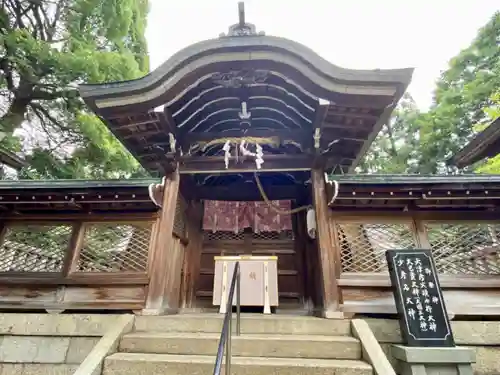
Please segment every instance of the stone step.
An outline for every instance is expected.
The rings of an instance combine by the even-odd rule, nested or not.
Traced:
[[[59,364],[48,364],[26,363],[0,363],[0,374],[3,375],[69,375],[73,375],[77,369],[79,365]]]
[[[44,336],[71,336],[100,337],[105,334],[109,326],[118,319],[122,315],[112,314],[42,314],[20,313],[0,313],[0,335]]]
[[[359,360],[304,359],[239,357],[232,357],[231,374],[236,375],[294,375],[298,374],[303,375],[373,375],[373,370],[371,366]],[[106,358],[102,375],[182,375],[199,375],[213,373],[215,355],[207,356],[128,353],[116,353]]]
[[[314,335],[351,336],[350,320],[346,319],[323,319],[314,317],[298,316],[251,314],[242,314],[241,323],[241,330],[242,334],[273,334]],[[169,316],[137,316],[135,323],[135,329],[139,331],[174,332],[191,332],[220,333],[222,328],[223,314],[180,314]],[[233,323],[237,318],[233,315]]]
[[[240,336],[232,335],[232,356],[253,357],[308,358],[331,359],[361,359],[361,346],[358,340],[352,337],[344,336],[280,335],[246,334]],[[214,333],[183,333],[135,332],[124,336],[120,344],[120,352],[189,355],[210,355],[214,356],[217,352],[220,334]]]

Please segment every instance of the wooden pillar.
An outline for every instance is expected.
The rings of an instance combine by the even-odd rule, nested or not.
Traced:
[[[413,224],[414,230],[416,233],[416,242],[420,248],[427,249],[432,249],[431,243],[430,243],[428,234],[424,224],[422,221],[417,219],[418,220],[413,220]]]
[[[334,241],[331,237],[330,224],[330,218],[323,171],[314,169],[311,173],[312,180],[313,200],[315,208],[317,225],[317,239],[322,280],[323,316],[327,318],[342,318],[343,314],[339,312],[339,293],[337,281],[335,247]]]
[[[195,308],[196,288],[200,272],[201,258],[203,235],[201,228],[201,223],[203,215],[203,207],[201,202],[191,202],[187,217],[187,230],[188,244],[186,248],[186,253],[184,259],[184,264],[183,268],[184,272],[182,298],[182,308]]]
[[[299,281],[302,286],[301,291],[304,299],[303,303],[306,308],[312,310],[316,302],[313,297],[314,291],[313,266],[314,259],[308,248],[307,228],[305,212],[300,212],[292,216],[293,218],[295,237],[294,246],[296,254],[295,260],[297,269],[299,273]]]
[[[173,313],[177,312],[179,303],[179,295],[175,296],[175,290],[180,291],[180,285],[174,285],[181,280],[176,274],[181,272],[181,268],[182,264],[178,264],[179,257],[174,256],[176,245],[174,237],[172,233],[173,229],[176,205],[179,188],[179,174],[177,170],[165,179],[165,183],[162,200],[162,206],[156,227],[157,229],[150,270],[150,279],[147,296],[145,309],[142,310],[142,314],[149,315],[158,315],[166,313]]]

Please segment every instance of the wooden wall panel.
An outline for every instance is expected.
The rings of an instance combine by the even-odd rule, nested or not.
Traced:
[[[57,287],[17,287],[1,285],[0,288],[0,306],[3,304],[18,304],[22,306],[26,304],[42,304],[46,302],[53,303],[57,302]]]
[[[201,260],[201,264],[200,266],[201,270],[211,270],[213,271],[215,267],[215,263],[214,256],[219,256],[222,252],[223,251],[217,252],[215,252],[211,251],[207,253],[203,250],[202,249]]]
[[[286,254],[279,254],[278,261],[278,269],[281,270],[296,270],[296,253],[288,253]]]
[[[211,294],[213,287],[214,278],[214,274],[213,270],[211,270],[207,272],[206,271],[201,273],[198,279],[198,282],[196,286],[197,292],[204,292],[206,296],[207,294]]]
[[[116,310],[137,310],[144,307],[146,292],[146,286],[142,285],[125,285],[121,286],[111,285],[102,285],[100,286],[52,286],[42,287],[30,286],[24,287],[0,286],[0,308],[32,309],[83,310],[89,309]]]
[[[90,287],[68,287],[64,288],[61,294],[62,304],[79,304],[96,305],[101,304],[114,303],[122,305],[127,304],[138,304],[143,305],[145,298],[145,286],[112,286]]]
[[[444,288],[443,293],[446,303],[447,310],[450,315],[477,315],[481,316],[486,315],[500,315],[500,291],[487,289],[483,290],[476,290],[456,289],[452,290]],[[361,314],[396,314],[396,309],[392,292],[389,288],[343,287],[341,290],[343,301],[340,309],[345,312]]]
[[[278,277],[278,290],[282,295],[293,296],[299,297],[301,288],[302,288],[300,281],[298,279],[297,274],[284,274],[283,272],[279,272]]]

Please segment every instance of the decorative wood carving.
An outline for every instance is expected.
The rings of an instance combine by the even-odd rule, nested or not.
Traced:
[[[244,2],[238,2],[238,10],[239,22],[229,27],[228,37],[235,37],[248,36],[257,35],[256,28],[254,24],[249,23],[245,22],[245,17]],[[264,33],[260,31],[259,35],[264,35]],[[220,36],[225,37],[226,35],[222,33]]]
[[[251,69],[247,69],[245,70],[235,70],[227,72],[217,72],[212,75],[212,79],[214,83],[230,88],[240,88],[252,84],[263,83],[267,80],[269,72],[265,70]]]

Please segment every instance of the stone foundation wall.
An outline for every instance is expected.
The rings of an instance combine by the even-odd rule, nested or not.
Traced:
[[[19,314],[0,314],[0,375],[72,375],[76,369],[98,341],[117,319],[117,315],[90,315],[76,314],[72,315],[30,314],[25,313]],[[475,375],[500,375],[500,321],[490,322],[466,321],[452,321],[452,327],[457,345],[472,347],[476,352],[478,362],[474,365]],[[374,319],[365,319],[368,323],[384,350],[388,353],[389,345],[395,343],[402,343],[398,320]],[[390,361],[394,360],[389,356]]]
[[[496,375],[500,374],[500,321],[451,321],[455,341],[457,345],[469,347],[475,349],[477,363],[473,366],[475,375]],[[391,344],[402,342],[398,320],[374,319],[365,319],[368,323],[385,352],[388,354],[389,360],[394,363],[394,359],[389,355],[389,348]]]
[[[24,314],[0,314],[0,374],[5,375],[72,375],[78,366],[82,362],[112,323],[116,319],[116,315],[61,315],[39,314]]]

